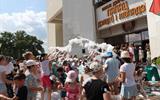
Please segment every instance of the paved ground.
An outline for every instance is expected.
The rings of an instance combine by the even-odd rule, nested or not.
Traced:
[[[160,96],[151,96],[150,95],[149,100],[160,100]],[[120,100],[120,96],[112,96],[112,99],[115,100]],[[41,100],[41,97],[40,92],[37,97],[37,100]],[[142,98],[140,98],[142,97],[137,97],[137,99],[135,100],[146,100]],[[45,100],[47,100],[46,96],[45,95]]]

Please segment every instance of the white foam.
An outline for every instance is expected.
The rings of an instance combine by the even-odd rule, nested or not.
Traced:
[[[56,55],[57,53],[61,51],[62,52],[66,52],[71,53],[73,48],[72,49],[74,43],[75,44],[80,46],[88,50],[89,53],[94,52],[92,51],[97,52],[99,51],[97,50],[101,48],[103,51],[103,52],[108,51],[112,51],[113,47],[112,45],[104,43],[99,44],[94,42],[95,41],[92,41],[88,39],[82,37],[78,37],[78,38],[71,39],[68,44],[69,45],[67,45],[63,47],[51,47],[49,48],[49,52],[48,53],[52,56]]]

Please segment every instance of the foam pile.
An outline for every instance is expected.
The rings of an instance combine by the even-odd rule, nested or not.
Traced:
[[[68,44],[69,45],[67,45],[63,47],[50,47],[49,50],[49,54],[51,55],[55,55],[67,53],[71,53],[73,48],[73,44],[74,44],[78,45],[87,50],[88,50],[89,53],[98,52],[100,52],[97,50],[101,49],[103,53],[104,52],[107,51],[112,51],[113,47],[113,46],[109,44],[103,43],[100,44],[96,43],[95,42],[85,38],[79,37],[77,38],[71,39]]]

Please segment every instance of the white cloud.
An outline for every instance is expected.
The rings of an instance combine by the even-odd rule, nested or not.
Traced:
[[[6,31],[13,32],[14,32],[18,30],[23,30],[30,34],[31,35],[37,36],[37,37],[45,42],[44,45],[44,47],[48,47],[46,46],[47,44],[47,32],[46,28],[47,30],[46,21],[46,12],[35,12],[31,10],[26,10],[25,12],[21,12],[9,13],[11,14],[7,13],[1,13],[0,16],[0,32]]]

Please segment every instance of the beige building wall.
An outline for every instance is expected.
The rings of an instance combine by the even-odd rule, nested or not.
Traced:
[[[95,41],[96,41],[96,37],[95,20],[95,15],[93,3],[93,0],[63,0],[63,23],[64,39],[64,45],[67,45],[70,39],[72,39],[79,36]]]
[[[63,31],[62,26],[62,0],[47,0],[47,13],[48,29],[48,46],[51,47],[59,46],[63,46],[63,33],[62,29]]]
[[[56,15],[62,7],[62,0],[47,0],[47,16],[48,20],[54,19],[52,18],[56,16]]]
[[[47,0],[48,5],[47,8],[48,27],[48,41],[49,47],[54,46],[60,46],[67,45],[70,39],[72,39],[78,36],[84,37],[90,39],[94,41],[96,41],[96,37],[95,22],[95,15],[94,11],[93,0]]]
[[[53,23],[48,23],[48,44],[49,48],[51,46],[56,46],[56,35],[55,24]]]
[[[63,30],[62,23],[57,23],[55,24],[56,28],[56,46],[63,46]]]

